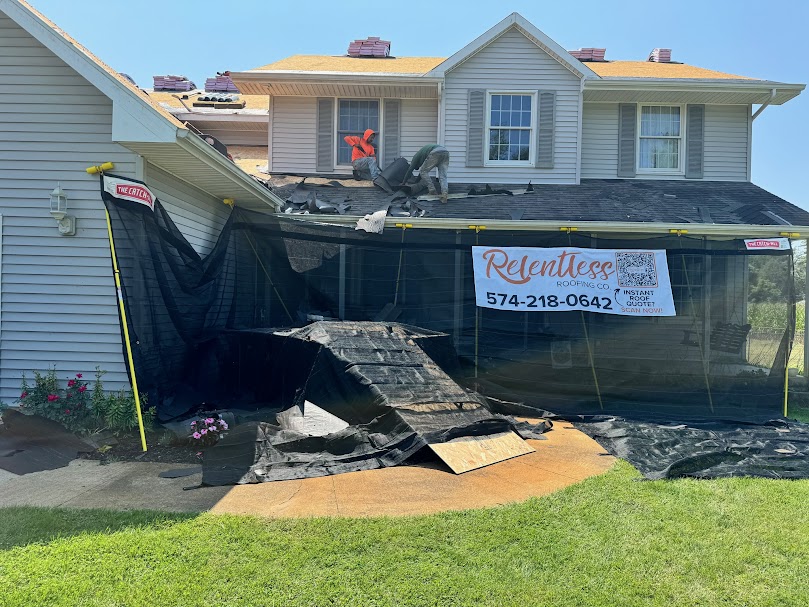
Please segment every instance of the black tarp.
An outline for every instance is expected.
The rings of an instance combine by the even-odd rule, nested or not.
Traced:
[[[294,372],[282,377],[269,371],[274,361],[268,348],[256,345],[252,355],[265,366],[251,365],[234,354],[231,331],[295,328],[319,318],[369,322],[386,309],[396,309],[397,321],[449,336],[457,353],[444,358],[458,364],[449,373],[461,384],[488,396],[524,403],[523,413],[547,409],[564,414],[618,415],[628,420],[743,420],[779,417],[795,319],[791,251],[747,251],[742,240],[713,240],[665,235],[598,238],[590,234],[487,230],[388,229],[382,234],[369,234],[346,226],[306,223],[287,217],[234,209],[210,254],[202,258],[187,242],[158,200],[152,209],[103,193],[114,231],[139,384],[164,420],[197,408],[267,406],[275,396],[267,385],[286,382],[288,391],[302,388]],[[671,318],[620,317],[586,312],[514,312],[476,308],[470,248],[474,245],[507,246],[666,249],[677,315]],[[763,302],[772,314],[766,332],[750,333],[753,288],[767,280],[771,285]],[[765,266],[755,263],[764,256],[773,261]],[[264,377],[266,386],[244,378]]]

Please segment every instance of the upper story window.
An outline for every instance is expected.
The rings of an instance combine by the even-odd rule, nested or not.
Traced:
[[[682,106],[658,105],[641,105],[639,113],[638,143],[638,172],[675,174],[682,173],[683,159],[683,136],[684,110]]]
[[[379,132],[379,100],[340,99],[338,106],[337,133],[337,165],[351,165],[352,148],[343,139],[347,136],[362,136],[367,128]],[[378,138],[374,145],[378,144]]]
[[[486,158],[485,166],[514,165],[530,165],[534,158],[536,113],[535,93],[490,93],[488,96],[487,119],[487,135],[488,153]]]

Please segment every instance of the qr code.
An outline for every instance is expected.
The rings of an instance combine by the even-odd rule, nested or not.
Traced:
[[[654,253],[650,252],[626,252],[622,253],[616,253],[617,271],[617,276],[619,287],[634,287],[638,288],[649,287],[657,287],[658,283]]]

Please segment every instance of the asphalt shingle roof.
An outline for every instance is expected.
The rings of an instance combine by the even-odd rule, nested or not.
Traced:
[[[752,183],[734,182],[669,180],[618,180],[584,179],[580,185],[534,185],[534,192],[512,196],[500,195],[451,199],[445,205],[436,200],[417,203],[426,211],[425,217],[479,220],[510,220],[521,214],[521,220],[627,222],[656,222],[745,225],[809,225],[809,213]],[[389,202],[390,195],[375,187],[309,186],[315,192],[318,199],[336,204],[344,203],[352,205],[345,214],[359,217],[377,211],[390,204],[389,216],[402,211],[403,200]],[[470,188],[483,189],[482,185],[450,184],[450,194],[468,192]],[[297,185],[289,184],[273,189],[282,198],[289,196]],[[525,189],[525,185],[490,184],[493,189]]]

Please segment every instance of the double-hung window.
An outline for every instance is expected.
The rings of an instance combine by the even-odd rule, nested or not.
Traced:
[[[675,174],[682,172],[684,151],[683,139],[684,127],[684,107],[676,105],[640,105],[638,136],[638,172]]]
[[[378,133],[379,129],[379,100],[372,100],[340,99],[338,105],[337,132],[337,165],[351,165],[352,148],[343,139],[347,136],[362,136],[367,129],[371,129]],[[373,145],[377,146],[379,142],[378,136]]]
[[[487,108],[487,152],[485,166],[507,165],[527,165],[533,162],[535,151],[536,99],[533,93],[498,93],[489,93]]]

